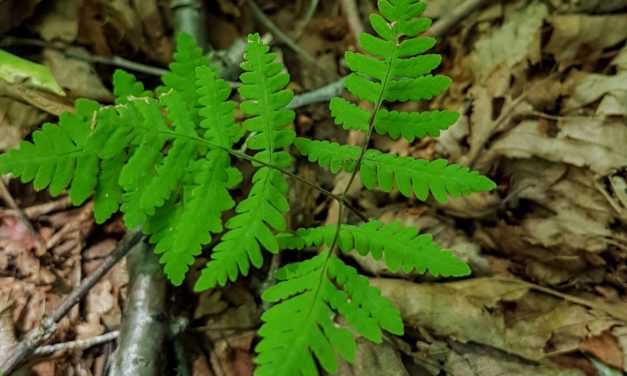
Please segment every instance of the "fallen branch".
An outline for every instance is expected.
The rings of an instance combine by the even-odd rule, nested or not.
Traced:
[[[288,36],[277,27],[263,12],[253,0],[248,0],[247,3],[248,7],[256,18],[280,41],[286,44],[291,49],[309,63],[316,67],[321,73],[326,71],[320,66],[318,61],[310,54],[299,46]]]
[[[294,109],[317,103],[326,102],[332,98],[341,94],[342,90],[343,92],[345,77],[312,91],[297,95],[293,99],[285,108]]]
[[[40,326],[29,331],[24,338],[0,366],[0,374],[7,375],[28,356],[42,343],[51,337],[57,328],[57,324],[66,316],[73,306],[77,304],[100,279],[136,245],[140,242],[142,235],[140,231],[136,231],[128,234],[120,243],[114,252],[106,258],[103,261],[93,273],[85,278],[78,287],[73,290],[49,316],[44,318]]]
[[[430,36],[437,38],[442,36],[448,32],[450,32],[454,25],[471,13],[482,6],[495,0],[468,0],[453,10],[450,14],[434,23],[427,33]]]
[[[65,352],[80,349],[85,349],[112,341],[118,338],[120,332],[116,330],[105,334],[81,340],[76,340],[38,347],[33,352],[33,354],[42,356],[49,355],[62,351]]]
[[[159,257],[149,245],[141,243],[129,255],[127,262],[127,267],[129,271],[129,279],[128,296],[122,320],[118,342],[118,347],[113,357],[110,374],[118,376],[154,376],[163,374],[164,363],[163,346],[168,330],[165,319],[167,315],[166,302],[167,282],[159,261]]]

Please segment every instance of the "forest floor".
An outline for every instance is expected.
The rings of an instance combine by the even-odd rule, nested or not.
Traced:
[[[512,0],[508,1],[428,0],[427,14],[441,29],[433,30],[444,61],[440,71],[454,80],[449,90],[431,102],[428,108],[455,110],[463,114],[459,122],[436,139],[428,137],[413,143],[374,137],[373,143],[379,150],[422,158],[443,158],[479,170],[498,184],[497,191],[436,203],[405,199],[401,196],[356,189],[352,196],[368,216],[386,222],[399,220],[433,234],[436,240],[472,265],[473,277],[455,280],[413,275],[393,276],[380,262],[354,254],[354,263],[399,307],[406,323],[406,334],[376,346],[360,340],[357,363],[342,365],[339,375],[622,375],[627,366],[627,1]],[[72,108],[74,98],[87,97],[106,103],[112,102],[111,79],[114,68],[130,69],[152,89],[159,83],[157,74],[171,61],[175,14],[168,1],[94,0],[0,0],[0,48],[48,66],[67,96],[63,97],[39,91],[14,92],[9,81],[0,86],[0,153],[15,146],[46,121],[54,121],[60,112]],[[66,196],[53,197],[5,177],[0,191],[0,364],[18,340],[35,327],[114,250],[126,230],[117,216],[103,225],[95,225],[90,204],[73,208]],[[342,53],[357,48],[355,35],[368,28],[367,15],[376,9],[373,0],[258,0],[262,12],[299,47],[292,48],[240,0],[208,1],[204,14],[211,48],[224,51],[253,31],[265,32],[291,73],[295,93],[307,93],[347,75]],[[259,290],[268,270],[261,270],[229,286],[194,295],[188,285],[169,292],[185,298],[175,315],[186,316],[185,341],[168,352],[183,351],[190,375],[242,376],[251,374],[261,309]],[[31,356],[26,368],[38,375],[102,375],[115,348],[112,333],[120,327],[127,296],[128,272],[123,260],[92,288],[83,301],[68,313],[47,345],[82,339],[90,344]],[[304,186],[295,185],[291,192],[291,228],[334,222],[337,205]],[[296,132],[358,145],[359,134],[346,134],[334,124],[325,103],[297,108]],[[346,178],[302,163],[295,172],[333,191]],[[470,2],[478,6],[455,19],[450,17]],[[426,109],[413,104],[403,109]]]

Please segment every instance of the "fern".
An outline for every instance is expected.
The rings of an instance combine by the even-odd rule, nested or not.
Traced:
[[[264,261],[261,252],[262,247],[275,254],[280,250],[273,231],[285,231],[286,226],[283,214],[290,210],[286,197],[288,186],[287,181],[279,171],[266,166],[261,166],[253,177],[253,185],[248,197],[237,206],[237,215],[228,221],[226,225],[229,229],[223,237],[221,243],[214,247],[211,261],[207,264],[195,286],[195,290],[204,290],[237,278],[239,274],[247,275],[251,264],[255,267],[260,267]],[[246,101],[241,104],[242,111],[251,117],[244,122],[244,128],[253,135],[247,141],[248,149],[260,151],[254,157],[259,161],[283,169],[289,167],[292,162],[290,155],[285,151],[278,150],[292,144],[296,134],[285,127],[294,120],[294,112],[284,108],[293,99],[293,92],[284,89],[289,81],[289,75],[283,72],[283,65],[275,62],[276,54],[269,52],[269,48],[262,44],[259,34],[250,35],[244,63],[240,66],[245,71],[240,78],[243,84],[239,92]]]
[[[421,200],[426,200],[429,191],[438,202],[446,202],[449,195],[454,197],[494,189],[494,183],[477,172],[455,164],[449,164],[444,158],[432,161],[420,160],[409,157],[399,157],[381,152],[375,149],[369,149],[364,154],[361,160],[359,173],[364,186],[369,189],[377,187],[389,193],[395,185],[404,196],[408,197],[412,195]],[[331,172],[336,173],[342,169],[348,172],[354,172],[361,154],[361,148],[324,141],[315,141],[304,138],[298,138],[294,144],[302,154],[308,157],[309,161],[315,162],[324,167],[330,167]]]
[[[354,249],[362,256],[369,254],[376,260],[384,259],[390,271],[395,272],[401,270],[406,273],[415,270],[420,274],[428,272],[434,276],[455,277],[470,275],[470,269],[464,262],[458,259],[449,251],[443,250],[441,246],[433,242],[430,234],[419,234],[417,229],[410,227],[404,227],[399,221],[386,225],[378,221],[373,220],[360,226],[350,225],[343,225],[337,243],[340,250],[347,252]],[[325,245],[329,246],[333,244],[337,225],[328,225],[321,227],[304,229],[302,228],[290,233],[281,234],[279,238],[282,248],[301,250],[308,247]]]
[[[450,78],[429,73],[441,63],[441,56],[423,54],[435,44],[434,38],[414,36],[425,31],[431,23],[430,19],[418,17],[426,7],[414,0],[379,0],[378,5],[383,17],[375,14],[370,17],[371,25],[380,38],[364,33],[359,36],[360,45],[370,55],[346,52],[346,62],[352,72],[343,84],[355,98],[371,103],[373,110],[364,109],[342,98],[333,98],[330,103],[330,111],[337,125],[366,133],[364,147],[352,147],[323,140],[295,139],[295,146],[302,155],[335,173],[343,170],[352,174],[343,197],[358,172],[366,189],[380,188],[387,193],[395,187],[405,196],[413,195],[421,200],[426,200],[429,192],[440,202],[446,201],[448,196],[458,196],[494,189],[494,183],[478,173],[443,160],[429,161],[397,156],[366,147],[372,133],[386,134],[395,139],[402,136],[409,141],[428,135],[436,136],[457,121],[459,115],[449,111],[439,111],[419,113],[394,111],[384,108],[386,102],[427,100],[443,92],[450,84]],[[334,372],[336,365],[332,336],[337,334],[329,329],[329,317],[340,315],[367,339],[380,342],[380,328],[386,329],[394,334],[402,334],[402,326],[386,326],[372,319],[382,312],[392,321],[400,321],[397,311],[387,310],[390,302],[374,295],[364,299],[367,281],[349,284],[355,289],[339,293],[345,280],[351,281],[352,269],[341,263],[340,259],[326,251],[311,260],[294,267],[291,273],[283,272],[282,281],[261,297],[277,304],[261,317],[265,322],[259,332],[264,338],[257,348],[260,375],[317,374],[313,358],[327,371]],[[362,255],[370,253],[375,259],[383,259],[390,270],[429,272],[434,275],[461,276],[470,274],[469,267],[433,242],[429,234],[418,235],[417,229],[403,227],[398,223],[387,225],[372,221],[362,226],[342,225],[341,209],[337,224],[313,229],[302,229],[279,237],[282,247],[299,249],[314,245],[347,251],[354,248]],[[336,349],[350,362],[352,354]]]
[[[442,62],[439,55],[425,53],[435,45],[435,39],[417,35],[425,31],[432,21],[419,17],[426,7],[415,0],[378,0],[380,14],[371,15],[370,22],[378,37],[365,33],[358,37],[363,53],[346,52],[345,61],[352,72],[343,83],[354,98],[370,103],[367,110],[342,97],[330,100],[330,112],[337,126],[366,133],[364,146],[358,147],[298,137],[290,127],[295,113],[287,108],[294,94],[286,88],[290,77],[258,34],[249,35],[239,93],[244,100],[239,107],[248,119],[237,125],[231,87],[221,79],[189,35],[179,35],[174,61],[156,92],[147,91],[132,75],[118,70],[113,76],[115,103],[107,107],[88,100],[77,100],[75,114],[63,114],[57,124],[46,123],[16,150],[0,155],[0,173],[10,173],[40,190],[48,188],[54,196],[67,189],[73,204],[80,205],[93,195],[95,220],[100,224],[119,211],[128,229],[141,227],[160,256],[167,277],[179,286],[205,245],[216,243],[193,289],[200,291],[223,285],[264,265],[263,249],[276,255],[280,250],[320,247],[321,252],[309,260],[285,265],[275,275],[278,283],[265,291],[261,298],[275,305],[264,313],[257,353],[257,375],[318,375],[318,365],[330,373],[337,369],[337,354],[349,361],[355,361],[355,332],[378,344],[386,333],[401,335],[404,327],[398,310],[353,268],[345,264],[336,251],[353,251],[384,261],[389,270],[458,277],[470,274],[470,267],[414,228],[372,221],[359,225],[344,224],[344,211],[347,191],[358,173],[366,189],[399,190],[404,196],[426,200],[430,194],[441,203],[452,197],[491,190],[496,184],[476,172],[444,160],[429,161],[397,156],[367,147],[373,133],[411,141],[428,136],[435,137],[456,122],[460,115],[451,111],[408,112],[389,109],[390,103],[431,99],[448,88],[451,79],[431,72]],[[341,204],[337,224],[288,232],[286,223],[288,180],[293,160],[287,149],[292,145],[306,158],[335,173],[342,171],[351,174],[348,186],[340,196],[317,188]],[[231,164],[233,156],[251,161],[255,170],[247,196],[237,203],[230,193],[244,178]],[[232,150],[245,135],[248,154]],[[225,212],[234,209],[234,215],[224,223]]]
[[[314,359],[314,354],[326,372],[335,372],[337,368],[336,350],[350,363],[355,360],[356,347],[353,335],[346,329],[337,326],[332,319],[337,312],[345,317],[348,323],[370,340],[376,343],[382,343],[382,329],[394,334],[403,334],[403,326],[399,311],[373,287],[369,286],[367,279],[357,273],[355,269],[345,264],[338,258],[325,251],[311,259],[300,263],[290,264],[278,270],[275,276],[279,282],[267,290],[262,296],[264,300],[271,302],[281,302],[263,313],[262,319],[266,322],[258,332],[264,339],[255,347],[259,354],[255,361],[260,365],[255,375],[289,375],[300,374],[307,375],[318,374]]]

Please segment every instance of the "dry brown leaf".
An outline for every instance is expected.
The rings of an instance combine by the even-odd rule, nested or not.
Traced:
[[[409,376],[398,351],[392,346],[386,342],[377,345],[359,338],[357,341],[357,349],[355,362],[350,364],[343,360],[340,360],[338,370],[335,374],[339,376]]]
[[[81,7],[83,4],[83,0],[58,0],[50,3],[51,8],[34,22],[32,27],[41,37],[45,41],[61,40],[67,43],[71,43],[75,41],[78,34]]]
[[[500,28],[489,35],[483,37],[476,42],[474,52],[472,56],[472,69],[480,83],[488,78],[492,80],[491,72],[499,65],[504,65],[511,68],[524,61],[528,56],[528,52],[532,46],[534,41],[539,41],[538,37],[542,23],[548,12],[547,6],[539,2],[523,2],[523,7],[515,11],[507,12],[505,21]],[[530,54],[536,61],[539,53],[535,52]]]
[[[459,351],[451,351],[447,360],[445,367],[451,376],[464,376],[468,375],[487,376],[537,376],[541,375],[560,376],[586,376],[583,371],[572,369],[560,369],[547,365],[541,365],[537,366],[512,359],[504,359],[503,353],[495,356],[489,356],[479,349],[474,352],[464,348]]]
[[[604,363],[612,367],[619,369],[623,369],[623,352],[616,338],[612,335],[610,331],[603,331],[600,335],[585,339],[580,343],[579,348],[585,352],[593,355]]]
[[[20,142],[29,132],[48,118],[47,114],[29,105],[22,103],[10,98],[0,97],[0,151],[5,151],[18,146]]]
[[[525,120],[495,141],[489,150],[480,157],[477,164],[479,169],[492,165],[495,158],[499,156],[505,156],[512,159],[536,157],[555,162],[565,163],[579,167],[590,167],[596,174],[605,175],[613,170],[627,165],[627,149],[624,144],[627,139],[627,128],[622,121],[612,119],[607,121],[586,117],[567,117],[558,122],[557,134],[551,135],[542,127],[542,122],[533,120]]]
[[[17,344],[14,331],[14,326],[11,313],[12,309],[12,304],[8,291],[0,291],[0,365],[6,360],[6,358]]]
[[[596,111],[597,115],[603,115],[608,116],[612,115],[627,116],[627,75],[627,71],[621,72],[611,76],[593,73],[584,73],[575,71],[569,79],[573,82],[572,92],[564,103],[563,112],[567,113],[573,110],[578,109],[597,101],[603,98]]]
[[[548,21],[553,27],[553,33],[544,51],[554,55],[555,60],[559,63],[562,70],[574,63],[588,62],[593,63],[599,58],[604,49],[617,45],[627,37],[627,15],[623,14],[615,15],[603,15],[597,16],[576,14],[578,15],[553,15],[548,17]]]
[[[66,92],[71,96],[77,98],[88,98],[104,102],[109,102],[113,100],[113,95],[102,83],[97,73],[90,63],[76,59],[66,57],[63,53],[50,49],[45,49],[43,53],[44,63],[49,66],[55,79]],[[84,50],[81,48],[72,48],[73,53],[81,53],[77,50]]]
[[[579,341],[589,336],[598,334],[615,326],[625,326],[621,322],[607,318],[607,314],[597,314],[579,305],[574,305],[547,295],[531,292],[525,284],[486,278],[481,278],[445,284],[412,283],[395,279],[372,279],[371,283],[380,288],[384,296],[388,297],[400,311],[406,323],[412,326],[428,328],[439,336],[451,337],[459,341],[465,342],[469,341],[498,348],[507,353],[517,355],[530,360],[539,361],[554,351],[572,351],[578,349]]]
[[[2,35],[13,28],[18,26],[26,19],[32,16],[37,5],[42,0],[0,0],[0,35]]]

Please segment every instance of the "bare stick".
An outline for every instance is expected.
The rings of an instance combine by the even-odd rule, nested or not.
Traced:
[[[142,235],[140,231],[135,231],[126,235],[120,243],[115,251],[104,260],[93,273],[85,278],[78,287],[73,290],[61,303],[53,312],[50,316],[44,318],[40,326],[31,330],[17,346],[5,361],[0,367],[0,374],[7,375],[42,343],[49,338],[56,331],[57,325],[67,314],[75,304],[77,304],[100,279],[136,245],[140,242]]]
[[[59,343],[51,345],[43,346],[36,348],[33,352],[34,355],[39,355],[41,356],[50,355],[60,351],[70,351],[78,349],[85,349],[106,343],[117,339],[119,335],[119,331],[116,330],[105,334],[81,340],[77,340]]]
[[[364,32],[364,27],[361,21],[361,18],[359,14],[359,10],[356,4],[355,0],[341,0],[341,4],[343,9],[346,14],[347,19],[355,36],[357,36]]]
[[[317,103],[326,102],[336,96],[340,95],[343,89],[345,78],[343,78],[312,91],[297,95],[293,99],[285,108],[294,109]]]
[[[318,68],[320,72],[324,72],[324,70],[313,56],[299,46],[288,36],[279,29],[263,12],[253,0],[248,0],[247,3],[248,7],[253,13],[256,18],[279,40],[287,45],[291,49],[309,63]]]
[[[449,31],[462,19],[480,7],[494,0],[468,0],[453,10],[450,14],[434,23],[427,33],[429,35],[433,37],[441,37]]]
[[[112,359],[110,375],[129,376],[148,376],[162,374],[164,363],[164,357],[160,355],[168,330],[163,318],[167,316],[166,298],[167,294],[167,281],[159,261],[159,255],[155,253],[152,247],[144,243],[140,243],[129,255],[127,261],[129,276],[128,294],[118,341],[118,347]]]
[[[302,21],[299,24],[297,30],[295,39],[298,40],[302,37],[304,32],[312,19],[319,4],[319,0],[310,0],[309,6]]]

